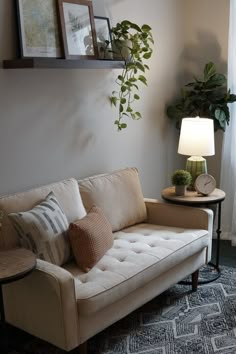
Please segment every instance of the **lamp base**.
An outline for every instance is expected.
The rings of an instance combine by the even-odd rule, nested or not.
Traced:
[[[206,173],[207,173],[207,168],[206,159],[202,157],[196,156],[192,156],[188,158],[186,164],[186,170],[190,173],[192,177],[192,181],[190,185],[188,187],[189,190],[195,190],[195,186],[194,188],[196,178],[201,174]]]

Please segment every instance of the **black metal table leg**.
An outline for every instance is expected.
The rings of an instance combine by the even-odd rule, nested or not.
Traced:
[[[218,211],[217,226],[216,232],[217,236],[216,245],[216,263],[209,262],[206,267],[212,267],[210,279],[199,279],[198,281],[198,285],[205,284],[212,282],[216,280],[220,277],[221,273],[219,266],[220,252],[220,245],[221,227],[221,201],[218,202],[214,204],[218,205],[218,210],[216,208],[216,212]],[[193,282],[188,280],[184,280],[180,282],[180,284],[187,285],[191,285],[192,283]],[[203,274],[203,271],[200,271],[200,274]],[[209,274],[209,270],[207,270],[208,275]]]
[[[5,322],[5,315],[4,308],[3,299],[2,288],[2,284],[0,284],[0,319],[1,323]]]
[[[216,232],[217,234],[217,241],[216,258],[216,267],[219,268],[220,249],[220,244],[221,228],[221,202],[219,202],[218,205],[218,224]]]

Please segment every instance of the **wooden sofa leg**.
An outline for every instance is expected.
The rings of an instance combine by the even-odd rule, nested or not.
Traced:
[[[78,350],[79,348],[79,354],[87,354],[87,341],[85,342],[80,345],[79,344]]]
[[[197,291],[198,284],[199,270],[197,270],[193,273],[192,274],[192,290],[193,292]]]

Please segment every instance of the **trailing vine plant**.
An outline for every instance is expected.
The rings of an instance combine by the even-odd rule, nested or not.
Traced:
[[[111,104],[118,108],[118,119],[116,119],[114,123],[117,127],[119,131],[127,127],[127,123],[124,122],[124,118],[129,117],[135,120],[142,118],[141,112],[136,111],[133,104],[141,98],[138,93],[139,87],[139,82],[147,86],[147,80],[144,74],[149,69],[148,65],[143,62],[151,58],[153,50],[152,46],[154,43],[150,25],[144,24],[140,27],[136,24],[126,20],[125,20],[120,23],[118,23],[111,29],[113,40],[113,47],[115,47],[114,51],[119,53],[124,62],[124,68],[121,74],[117,76],[116,83],[118,86],[118,90],[112,92],[112,96],[110,98]],[[129,51],[129,57],[127,58],[123,53]]]

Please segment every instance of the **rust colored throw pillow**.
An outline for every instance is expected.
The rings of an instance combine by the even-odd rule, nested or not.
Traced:
[[[110,224],[107,220],[101,209],[95,206],[93,206],[87,215],[83,218],[70,224],[69,229],[69,237],[73,254],[78,265],[83,271],[87,272],[101,259],[108,249],[112,248],[113,242],[113,237],[112,228]]]

